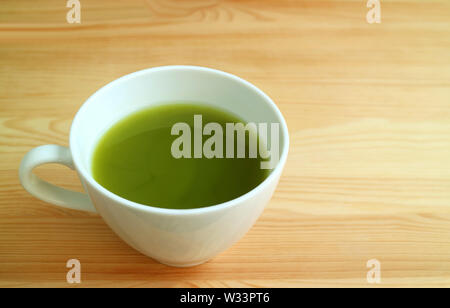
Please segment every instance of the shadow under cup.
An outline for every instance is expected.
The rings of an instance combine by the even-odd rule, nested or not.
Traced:
[[[71,128],[70,139],[70,150],[82,183],[96,209],[112,229],[125,241],[139,251],[163,263],[175,266],[192,266],[206,261],[231,245],[245,234],[254,223],[273,194],[286,160],[289,140],[286,124],[280,112],[268,96],[251,84],[230,74],[206,68],[185,66],[171,66],[144,70],[119,78],[102,88],[89,98],[76,115]],[[99,140],[107,130],[120,120],[140,110],[171,102],[196,102],[236,114],[246,122],[279,124],[279,161],[268,177],[253,190],[238,198],[225,203],[204,208],[181,210],[158,208],[138,204],[122,198],[110,192],[97,183],[92,176],[91,167],[93,152]],[[270,147],[270,133],[268,143]]]

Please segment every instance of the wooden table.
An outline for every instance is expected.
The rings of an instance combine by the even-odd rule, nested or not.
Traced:
[[[366,1],[305,1],[283,0],[261,1],[184,1],[133,1],[81,0],[81,24],[67,24],[65,0],[32,1],[1,0],[0,13],[0,287],[66,287],[67,259],[80,259],[82,270],[82,287],[198,287],[395,286],[450,286],[450,1],[381,1],[381,24],[368,24]],[[291,135],[291,149],[286,169],[274,197],[257,223],[241,241],[206,264],[187,269],[171,268],[157,263],[130,248],[111,231],[99,216],[59,208],[35,199],[22,188],[18,179],[18,166],[25,153],[35,146],[51,143],[67,145],[70,124],[78,108],[98,88],[122,75],[144,68],[169,64],[201,65],[224,70],[245,78],[267,92],[275,101],[287,119]],[[45,166],[37,169],[39,176],[72,189],[82,190],[74,172],[59,166]],[[377,259],[381,265],[381,285],[368,284],[367,260]]]

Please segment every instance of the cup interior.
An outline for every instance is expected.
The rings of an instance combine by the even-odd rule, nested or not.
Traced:
[[[231,74],[207,68],[186,66],[169,66],[149,69],[133,73],[120,78],[108,84],[99,90],[86,101],[77,114],[72,124],[70,140],[71,151],[76,165],[79,170],[93,181],[91,174],[91,161],[93,152],[98,141],[107,130],[121,119],[139,110],[153,106],[170,103],[194,102],[216,107],[237,115],[247,122],[262,123],[280,123],[279,145],[281,162],[286,155],[288,139],[287,126],[280,112],[268,96],[251,84]]]

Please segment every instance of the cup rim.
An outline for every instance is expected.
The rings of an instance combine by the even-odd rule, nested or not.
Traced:
[[[70,149],[75,167],[78,173],[82,176],[83,180],[87,182],[100,193],[122,205],[133,209],[142,211],[168,215],[181,215],[204,214],[229,208],[252,198],[265,189],[274,180],[281,174],[287,159],[289,148],[289,131],[285,120],[281,112],[271,98],[261,90],[249,82],[235,75],[219,70],[201,66],[181,65],[171,65],[165,66],[153,67],[137,71],[118,78],[108,83],[99,89],[86,100],[77,112],[71,125],[70,132]],[[261,97],[270,107],[280,122],[283,144],[281,156],[276,166],[269,175],[261,183],[251,190],[241,196],[225,202],[201,208],[185,209],[172,209],[156,207],[135,202],[124,198],[106,189],[93,178],[92,173],[82,167],[81,160],[78,154],[77,147],[75,140],[78,123],[81,116],[92,101],[101,93],[125,81],[147,74],[167,70],[180,70],[201,71],[217,75],[223,78],[234,80],[251,90]]]

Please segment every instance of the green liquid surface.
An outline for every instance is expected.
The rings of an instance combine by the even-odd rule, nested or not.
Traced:
[[[100,139],[94,151],[92,161],[92,171],[95,180],[106,189],[126,199],[149,206],[173,209],[188,209],[206,207],[232,200],[250,191],[262,182],[268,176],[268,171],[260,168],[261,158],[236,158],[194,158],[194,115],[202,115],[203,128],[209,122],[220,123],[225,138],[225,123],[246,123],[233,114],[198,104],[185,104],[175,103],[142,110],[121,120],[110,128]],[[171,151],[172,142],[180,135],[171,135],[172,125],[182,122],[187,123],[191,129],[191,146],[192,158],[173,158]],[[202,136],[202,145],[211,136]],[[226,145],[224,138],[223,152],[225,157]],[[247,154],[249,142],[247,138],[246,147]]]

